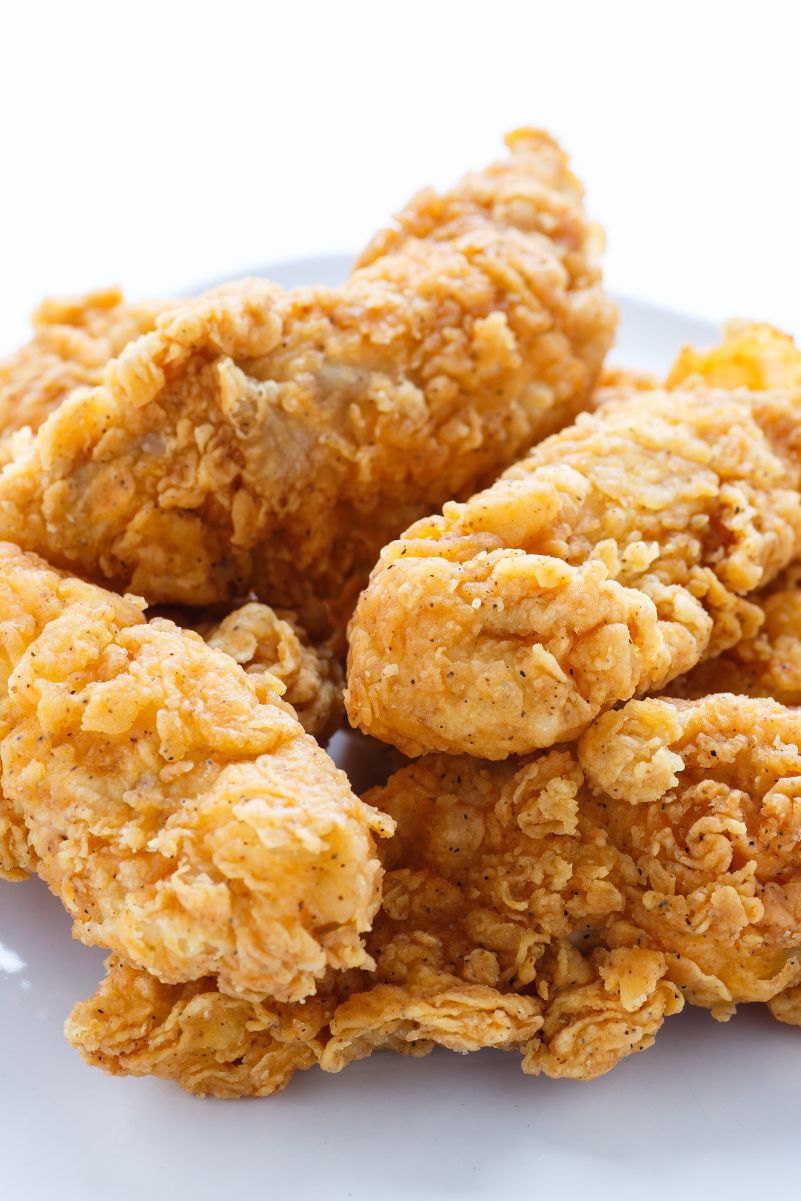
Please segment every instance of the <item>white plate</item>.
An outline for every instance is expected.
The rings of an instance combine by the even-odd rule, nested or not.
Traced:
[[[668,1021],[652,1050],[630,1058],[606,1077],[589,1084],[527,1078],[520,1072],[518,1055],[489,1051],[464,1058],[441,1051],[421,1060],[379,1054],[332,1077],[315,1070],[299,1074],[286,1092],[266,1100],[235,1102],[190,1099],[175,1086],[155,1080],[111,1079],[86,1066],[62,1038],[62,1022],[75,1000],[90,995],[102,973],[102,954],[69,940],[69,922],[56,900],[36,880],[19,885],[0,883],[0,1146],[4,1147],[0,1177],[1,1198],[134,1201],[187,1197],[199,1201],[235,1196],[316,1201],[424,1201],[443,1198],[570,1197],[581,1191],[593,1201],[741,1196],[798,1178],[793,1150],[801,1088],[799,1032],[773,1021],[763,1006],[747,1007],[727,1026],[691,1010]],[[617,360],[645,369],[664,370],[681,342],[714,342],[717,331],[703,322],[625,299]],[[339,257],[280,264],[268,272],[282,283],[338,281],[348,262]]]

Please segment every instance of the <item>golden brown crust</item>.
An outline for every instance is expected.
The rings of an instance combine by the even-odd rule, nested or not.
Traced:
[[[297,609],[312,637],[343,622],[382,544],[425,510],[488,481],[532,442],[564,424],[585,404],[613,335],[617,312],[599,287],[597,232],[585,221],[578,187],[560,150],[542,134],[516,135],[510,156],[442,196],[427,191],[415,199],[342,287],[283,290],[260,280],[241,281],[172,310],[107,368],[101,385],[63,404],[0,480],[0,534],[83,574],[143,593],[149,601],[204,605],[255,591],[272,605]]]
[[[388,820],[354,797],[343,774],[305,732],[280,696],[281,685],[265,673],[249,676],[231,658],[162,618],[146,623],[138,598],[123,598],[55,571],[6,543],[0,547],[0,737],[5,828],[0,828],[2,868],[13,877],[33,867],[65,904],[83,941],[110,948],[170,983],[214,975],[222,989],[258,1000],[266,995],[295,1000],[310,993],[327,968],[346,969],[371,963],[361,939],[379,903],[380,870],[371,833],[389,833]],[[27,857],[18,851],[23,830]]]
[[[283,1005],[272,1002],[255,1003],[221,994],[211,979],[182,985],[165,985],[149,974],[112,957],[107,964],[107,975],[92,998],[75,1006],[64,1028],[69,1041],[80,1048],[85,1061],[114,1075],[155,1075],[174,1080],[191,1093],[221,1097],[265,1096],[285,1086],[295,1071],[315,1065],[321,1052],[320,1034],[330,1017],[333,1002],[314,996],[301,1005]]]
[[[671,678],[755,632],[761,615],[745,596],[772,578],[801,548],[801,477],[797,431],[801,392],[752,393],[693,390],[625,393],[539,445],[488,490],[419,522],[384,550],[352,619],[346,704],[351,723],[413,756],[431,749],[495,759],[577,736],[599,712],[635,694],[664,687]]]
[[[611,841],[636,866],[636,882],[625,883],[626,916],[609,932],[610,945],[648,945],[672,957],[668,973],[692,1003],[708,1006],[716,1016],[727,1017],[739,1002],[766,1001],[801,979],[801,713],[768,700],[721,694],[690,702],[657,699],[630,703],[620,711],[602,716],[579,742],[578,755],[594,798],[586,803],[588,816],[603,822]]]
[[[106,364],[120,353],[128,342],[153,329],[157,317],[168,307],[166,302],[151,301],[134,304],[125,301],[119,289],[110,288],[71,298],[51,298],[44,301],[33,315],[34,332],[30,342],[0,364],[0,466],[12,459],[15,433],[25,427],[35,432],[46,418],[75,387],[99,385]]]
[[[292,706],[305,730],[323,744],[342,723],[344,674],[337,656],[324,645],[312,645],[295,615],[286,611],[277,612],[262,603],[248,602],[234,610],[218,622],[198,623],[194,626],[209,645],[228,654],[249,673],[272,675],[286,687],[282,700]]]
[[[384,847],[387,870],[383,903],[367,941],[376,970],[331,978],[316,1000],[328,1013],[310,1025],[305,1050],[293,1043],[291,1063],[300,1068],[312,1062],[334,1071],[377,1048],[421,1054],[436,1044],[465,1052],[490,1044],[519,1050],[525,1072],[589,1080],[651,1044],[662,1023],[687,999],[726,1019],[740,1002],[768,1001],[779,1019],[797,1022],[801,932],[801,758],[801,716],[770,701],[719,696],[692,703],[667,700],[635,701],[597,720],[576,748],[561,748],[524,759],[484,764],[469,757],[428,756],[403,769],[367,798],[397,820],[397,836]],[[113,1071],[157,1071],[195,1090],[231,1095],[255,1090],[239,1061],[254,1063],[265,1044],[263,1022],[238,1019],[239,1031],[227,1032],[212,1073],[200,1023],[187,1035],[182,1063],[164,1049],[163,1029],[176,1024],[162,1015],[153,1028],[138,1018],[136,1060],[118,1050],[117,1018],[109,1026],[89,1001],[69,1027],[70,1037],[92,1061]],[[259,1092],[284,1086],[288,1075],[286,1054],[258,1080]],[[304,1005],[283,1010],[271,1029],[297,1032]],[[182,1015],[186,990],[173,994],[173,1008]]]
[[[761,612],[763,625],[751,636],[744,638],[723,654],[702,664],[672,682],[666,690],[666,695],[695,699],[713,692],[724,691],[756,697],[771,697],[788,706],[801,705],[801,589],[798,564],[793,564],[764,592],[751,599]]]

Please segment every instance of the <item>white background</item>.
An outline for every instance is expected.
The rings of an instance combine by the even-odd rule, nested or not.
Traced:
[[[0,353],[25,337],[27,313],[42,296],[120,281],[132,295],[168,294],[276,259],[357,247],[423,183],[446,184],[499,153],[501,132],[520,124],[543,124],[562,138],[588,188],[590,208],[608,231],[607,279],[616,290],[718,320],[731,315],[765,317],[801,334],[801,71],[801,4],[796,0],[531,0],[257,1],[3,2],[0,8],[2,159],[0,186]]]

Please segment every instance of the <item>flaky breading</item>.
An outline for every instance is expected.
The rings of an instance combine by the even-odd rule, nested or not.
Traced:
[[[25,427],[35,432],[50,413],[75,387],[99,385],[106,364],[120,353],[128,342],[153,329],[157,316],[167,308],[166,302],[153,301],[134,304],[125,301],[119,289],[109,288],[72,298],[51,298],[44,301],[33,314],[34,333],[30,342],[0,364],[0,466],[9,461],[13,453],[13,434]]]
[[[340,288],[300,288],[288,292],[259,279],[240,281],[172,310],[106,369],[101,386],[63,403],[0,480],[0,534],[82,575],[140,592],[151,602],[209,604],[253,591],[274,606],[296,608],[315,638],[348,614],[381,546],[420,514],[489,480],[537,439],[566,423],[585,404],[615,330],[616,309],[600,287],[598,231],[584,217],[580,188],[558,146],[544,133],[528,130],[509,136],[509,156],[446,193],[422,192],[398,217],[396,226],[375,238],[358,268]]]
[[[610,841],[636,865],[637,879],[624,881],[625,915],[606,935],[609,945],[647,945],[669,956],[668,974],[692,1003],[709,1007],[715,1016],[727,1018],[741,1002],[768,1001],[801,980],[801,713],[772,701],[718,693],[693,702],[656,699],[634,702],[597,720],[579,743],[578,756],[594,799],[586,804],[589,818],[603,822]]]
[[[756,633],[742,640],[718,657],[707,661],[672,682],[665,691],[670,696],[696,699],[713,692],[723,691],[757,697],[771,697],[788,706],[801,705],[801,568],[793,563],[771,587],[752,599],[761,611],[763,621]]]
[[[249,675],[228,656],[162,618],[146,623],[138,598],[123,598],[59,573],[6,543],[0,547],[0,753],[2,765],[0,816],[0,872],[13,878],[34,869],[63,902],[82,941],[107,947],[171,984],[213,975],[222,989],[258,1000],[267,995],[291,1001],[309,995],[328,967],[344,969],[371,963],[360,936],[369,926],[379,902],[380,871],[371,833],[389,833],[391,822],[354,796],[343,773],[303,730],[291,709],[280,700],[282,684],[265,673]]]
[[[428,756],[397,773],[366,798],[397,820],[397,836],[384,847],[387,869],[383,905],[367,941],[377,968],[329,979],[313,1002],[319,1008],[265,1006],[234,1010],[209,986],[162,989],[116,963],[96,996],[75,1008],[67,1034],[89,1061],[113,1073],[165,1075],[193,1091],[225,1096],[270,1092],[285,1085],[292,1070],[315,1063],[332,1072],[377,1048],[424,1054],[434,1043],[465,1052],[487,1044],[519,1049],[524,1071],[587,1080],[607,1071],[624,1056],[650,1046],[665,1017],[681,1009],[682,996],[726,1019],[740,1002],[767,1001],[779,1019],[798,1024],[801,933],[801,716],[774,703],[723,695],[692,703],[667,700],[634,701],[598,720],[576,746],[485,765],[469,757]]]
[[[335,994],[325,990],[301,1004],[282,1005],[272,1001],[257,1003],[221,994],[212,979],[179,985],[166,985],[148,973],[112,957],[107,964],[108,973],[93,997],[75,1006],[64,1028],[69,1041],[79,1048],[86,1061],[115,1075],[155,1075],[176,1081],[191,1093],[221,1097],[266,1096],[284,1087],[295,1072],[318,1063],[322,1050],[321,1036],[335,1008]]]
[[[194,626],[209,645],[228,654],[249,673],[267,673],[279,679],[286,689],[282,700],[292,705],[305,730],[323,743],[338,727],[342,721],[344,676],[340,661],[328,647],[312,645],[293,613],[277,613],[268,606],[257,602],[249,602],[234,610],[218,622],[198,623]]]
[[[463,504],[446,504],[442,516],[422,520],[384,550],[351,621],[346,707],[352,724],[414,756],[432,749],[496,759],[577,736],[598,713],[638,693],[663,688],[671,679],[755,632],[761,614],[744,596],[771,580],[801,549],[800,391],[755,392],[695,389],[625,392],[538,446],[491,487]]]
[[[761,613],[761,627],[718,657],[711,659],[670,683],[665,692],[673,697],[699,698],[714,691],[773,697],[787,705],[801,704],[801,568],[792,563],[769,588],[751,600]],[[768,325],[733,321],[726,324],[723,344],[703,352],[687,346],[679,355],[667,379],[670,386],[693,384],[747,388],[751,390],[767,387],[790,387],[801,384],[801,353],[791,337]]]

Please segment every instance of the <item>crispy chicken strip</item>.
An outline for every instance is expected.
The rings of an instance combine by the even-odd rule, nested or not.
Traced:
[[[715,439],[715,416],[690,410],[688,423],[668,420],[663,446],[655,436],[673,404],[646,375],[606,368],[591,401],[596,411],[609,404],[613,412],[540,448],[502,484],[459,510],[451,505],[444,523],[421,524],[400,547],[400,556],[431,556],[432,562],[394,563],[398,547],[385,554],[395,574],[390,584],[376,568],[375,605],[368,592],[357,620],[351,679],[351,718],[412,754],[426,748],[460,749],[494,758],[514,750],[550,743],[577,731],[599,707],[658,685],[660,666],[668,658],[670,677],[685,654],[694,661],[736,641],[738,627],[748,642],[762,619],[760,611],[719,595],[704,558],[731,591],[749,590],[748,580],[734,581],[741,568],[758,573],[759,541],[751,549],[742,516],[759,519],[747,503],[731,514],[731,485],[750,487],[744,471],[760,472],[760,454],[738,465],[736,444],[710,456],[693,428],[707,422],[700,439]],[[767,325],[729,322],[722,344],[704,352],[685,347],[668,375],[668,388],[701,390],[708,409],[711,389],[791,389],[801,385],[801,353],[789,336]],[[609,576],[624,584],[635,583],[657,606],[646,604],[644,629],[633,597],[621,606],[620,591],[610,587]],[[600,574],[588,590],[581,572],[539,580],[559,566],[534,557],[538,552]],[[424,610],[436,609],[416,635],[398,629],[406,604]],[[691,695],[737,688],[709,666]],[[448,723],[430,725],[440,707],[443,675],[447,692],[462,682]],[[435,668],[424,676],[409,669],[425,639],[436,652]],[[704,649],[704,627],[710,628],[695,602],[707,591],[715,631]],[[549,488],[555,467],[578,471],[583,478],[564,484]],[[786,444],[778,453],[796,464],[794,435],[777,431]],[[749,420],[781,422],[778,413],[760,414],[757,396]],[[401,593],[401,601],[381,610],[384,588]],[[550,509],[564,513],[564,530],[550,531]],[[692,594],[675,614],[677,582]],[[672,471],[688,473],[686,489],[669,481]],[[441,607],[439,593],[451,585],[456,593]],[[769,543],[772,530],[757,528],[757,538]],[[448,642],[440,632],[446,621],[452,623]],[[662,637],[648,639],[656,623]],[[503,669],[506,651],[513,670]],[[400,569],[405,588],[396,589]]]
[[[274,676],[285,686],[284,701],[291,704],[306,732],[323,742],[338,728],[342,721],[344,676],[339,660],[328,647],[311,644],[305,632],[293,614],[285,611],[278,613],[262,603],[248,602],[230,613],[218,622],[198,623],[195,627],[209,645],[230,655],[248,672]]]
[[[272,1092],[286,1084],[293,1070],[315,1063],[334,1071],[377,1048],[424,1054],[434,1043],[464,1051],[484,1045],[517,1047],[527,1072],[577,1079],[593,1079],[627,1055],[650,1045],[665,1017],[681,1009],[682,995],[725,1019],[739,1002],[768,1001],[777,1018],[798,1024],[801,971],[801,756],[801,717],[770,701],[719,696],[692,703],[663,700],[635,701],[597,721],[576,747],[486,765],[468,757],[429,756],[402,770],[366,798],[395,817],[398,835],[384,848],[388,867],[383,904],[367,943],[376,961],[375,973],[347,973],[304,1006],[236,1008],[210,986],[164,987],[116,962],[95,998],[78,1005],[67,1026],[68,1036],[90,1062],[117,1074],[155,1074],[177,1080],[192,1091],[226,1096]]]
[[[584,218],[581,188],[557,145],[544,133],[526,130],[508,137],[509,156],[443,194],[424,191],[398,216],[396,226],[377,237],[343,287],[284,290],[259,279],[240,281],[172,310],[107,368],[101,385],[62,404],[0,481],[0,535],[91,578],[131,588],[155,603],[211,604],[252,591],[275,606],[295,608],[314,638],[343,622],[382,545],[422,513],[491,479],[534,441],[567,423],[586,402],[614,333],[617,309],[600,288],[598,230]]]
[[[126,344],[153,329],[157,318],[167,307],[166,302],[153,301],[134,304],[126,302],[118,289],[111,288],[72,298],[51,298],[43,302],[33,315],[34,334],[31,341],[0,365],[0,466],[9,461],[13,453],[13,434],[24,427],[35,431],[72,389],[81,386],[95,386],[100,383],[106,364],[121,353]]]
[[[801,549],[801,479],[798,430],[801,391],[751,392],[697,389],[628,391],[541,444],[490,488],[462,504],[446,504],[442,516],[422,520],[384,550],[351,623],[346,704],[351,723],[415,756],[432,749],[498,759],[578,735],[597,714],[636,694],[663,688],[672,678],[756,632],[761,614],[744,596],[772,579]]]
[[[372,964],[359,935],[369,928],[379,902],[381,872],[371,834],[391,832],[391,821],[353,796],[344,774],[304,731],[281,697],[282,684],[265,673],[249,675],[228,656],[164,619],[146,622],[138,598],[123,598],[55,571],[45,563],[6,544],[0,546],[0,871],[11,879],[34,869],[63,902],[82,941],[109,948],[170,984],[213,976],[222,990],[260,1001],[266,995],[293,1001],[310,994],[324,971]]]

